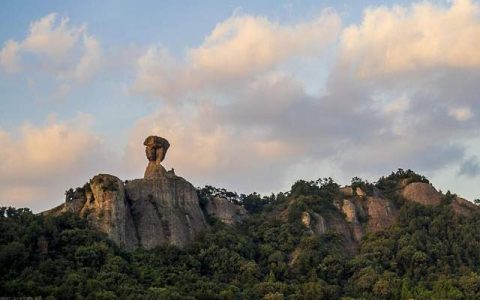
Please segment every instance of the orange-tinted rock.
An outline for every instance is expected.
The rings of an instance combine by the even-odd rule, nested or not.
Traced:
[[[436,190],[433,186],[427,183],[418,182],[414,182],[407,185],[400,191],[400,195],[408,201],[415,202],[425,205],[436,205],[440,204],[442,198],[442,194]]]
[[[366,196],[366,193],[359,187],[358,186],[355,190],[356,195],[362,197]]]
[[[353,236],[356,241],[360,241],[364,234],[362,224],[360,224],[359,220],[360,214],[359,210],[353,201],[347,200],[349,199],[344,199],[343,203],[342,210],[346,217],[347,222],[349,222],[352,229]]]
[[[385,229],[394,223],[396,216],[394,208],[390,201],[387,199],[376,197],[368,197],[367,200],[368,225],[368,230],[374,232]]]
[[[340,193],[344,196],[348,197],[352,197],[353,195],[353,190],[351,186],[346,186],[341,188],[340,189]]]
[[[465,199],[458,197],[457,197],[452,201],[451,206],[455,213],[459,215],[465,216],[469,216],[474,212],[478,211],[480,209],[475,204]]]

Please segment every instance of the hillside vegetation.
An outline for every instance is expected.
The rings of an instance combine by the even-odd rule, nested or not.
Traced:
[[[394,191],[406,181],[428,183],[427,179],[410,171],[399,170],[373,184],[357,178],[352,179],[352,188],[360,187],[368,194],[382,194],[393,199],[398,210],[396,222],[390,227],[365,235],[358,246],[351,249],[339,233],[314,234],[301,218],[304,212],[334,217],[344,214],[333,204],[341,188],[331,179],[296,182],[289,192],[263,197],[257,194],[237,196],[233,193],[210,187],[199,189],[200,206],[204,198],[220,191],[231,201],[241,203],[251,213],[240,225],[228,226],[213,218],[209,218],[210,227],[201,233],[191,245],[182,249],[171,246],[158,247],[150,250],[139,249],[128,252],[119,248],[104,235],[90,228],[85,220],[68,213],[58,216],[35,215],[27,209],[0,208],[0,297],[40,296],[49,299],[331,299],[480,299],[480,214],[475,211],[468,216],[456,214],[450,204],[456,196],[448,193],[443,196],[440,205],[426,206],[405,200]]]

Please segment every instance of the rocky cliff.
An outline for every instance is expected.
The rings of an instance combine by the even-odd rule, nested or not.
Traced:
[[[245,218],[248,214],[246,210],[241,206],[233,203],[224,198],[217,196],[210,198],[206,204],[205,209],[206,213],[212,217],[216,218],[222,222],[229,225],[235,225],[241,223]]]
[[[239,199],[232,201],[218,194],[202,195],[200,204],[198,192],[191,183],[175,174],[173,170],[166,171],[162,164],[170,145],[166,139],[151,135],[144,142],[148,164],[143,178],[125,182],[114,176],[106,174],[98,174],[82,187],[66,192],[66,202],[44,214],[54,214],[71,212],[87,219],[92,226],[105,233],[120,246],[126,249],[133,249],[137,247],[151,248],[166,244],[171,244],[182,247],[192,242],[199,232],[209,227],[206,221],[213,217],[230,226],[235,226],[244,221],[248,214],[244,207],[237,204]],[[295,216],[311,234],[320,235],[327,233],[335,233],[343,237],[347,250],[355,251],[360,241],[366,234],[381,231],[395,223],[403,203],[411,202],[429,206],[449,205],[458,216],[467,217],[480,208],[464,199],[437,191],[426,179],[410,171],[383,178],[381,184],[357,184],[340,188],[332,182],[327,194],[309,194],[308,190],[312,188],[303,189],[297,196],[290,194],[286,199],[285,205],[278,203],[260,215],[261,218],[279,218],[285,222],[292,222],[290,211],[301,212]]]
[[[184,179],[175,175],[174,170],[166,171],[161,163],[165,157],[170,144],[165,138],[150,136],[145,141],[146,155],[149,162],[143,179],[136,179],[125,183],[115,176],[104,174],[97,175],[82,187],[67,192],[65,203],[44,214],[58,214],[69,211],[87,219],[91,225],[106,234],[119,245],[127,249],[132,249],[137,247],[152,248],[156,246],[167,244],[183,246],[191,242],[198,233],[207,227],[204,214],[200,207],[197,192],[193,185]],[[243,208],[220,198],[209,199],[207,209],[208,213],[230,225],[240,221],[242,215],[246,213]]]
[[[395,223],[399,214],[402,203],[412,202],[428,206],[449,205],[459,218],[467,217],[480,210],[480,208],[471,202],[451,194],[443,194],[435,189],[430,183],[408,179],[400,181],[386,191],[370,187],[369,191],[359,187],[346,186],[338,190],[335,194],[333,201],[336,209],[326,209],[316,210],[310,206],[298,217],[305,227],[314,235],[321,235],[329,232],[337,234],[343,238],[346,249],[354,252],[362,238],[367,234],[384,230]],[[289,200],[289,205],[279,214],[286,222],[288,213],[295,205],[298,199]]]

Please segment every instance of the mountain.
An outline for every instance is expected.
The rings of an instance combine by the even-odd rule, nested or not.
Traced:
[[[74,213],[87,220],[93,227],[106,234],[121,247],[129,250],[139,247],[150,249],[165,244],[170,244],[182,247],[192,242],[196,235],[207,227],[204,213],[201,208],[196,189],[187,181],[181,177],[176,176],[173,169],[167,172],[161,164],[165,157],[170,146],[169,142],[163,138],[155,136],[149,136],[144,142],[148,164],[143,178],[124,182],[115,176],[104,174],[96,175],[87,183],[81,187],[67,191],[65,203],[42,214],[47,215],[57,215],[67,212]],[[224,199],[211,197],[207,200],[206,213],[219,217],[226,222],[232,222],[237,218],[237,214],[244,214],[242,206],[232,209],[233,205]]]
[[[43,214],[57,215],[68,211],[88,220],[93,227],[106,234],[121,247],[130,250],[139,247],[150,249],[161,245],[170,244],[182,247],[191,243],[200,232],[209,226],[206,220],[212,217],[231,225],[241,222],[248,213],[242,205],[241,199],[232,198],[213,190],[203,193],[203,204],[199,200],[197,191],[192,184],[175,174],[174,170],[166,171],[161,163],[165,158],[170,145],[165,138],[150,135],[144,142],[148,163],[144,178],[123,182],[117,177],[106,174],[98,174],[82,187],[67,191],[65,203]],[[369,233],[380,231],[394,224],[401,206],[399,201],[406,201],[435,206],[440,205],[445,196],[434,188],[427,179],[412,172],[402,170],[383,179],[375,186],[357,179],[352,185],[339,188],[332,182],[297,182],[292,189],[292,194],[285,207],[276,209],[268,218],[277,218],[285,222],[292,221],[288,219],[289,211],[299,211],[297,217],[312,234],[321,235],[330,232],[339,234],[343,239],[347,249],[354,252],[362,238]],[[477,210],[477,205],[456,196],[449,200],[453,210],[460,215],[466,216]],[[322,184],[331,189],[328,193],[319,188]],[[323,202],[319,204],[316,198],[320,197]],[[295,194],[303,196],[295,198]]]
[[[435,189],[428,179],[410,170],[399,170],[372,183],[354,177],[350,186],[341,187],[330,178],[313,181],[298,180],[288,192],[262,196],[258,194],[241,195],[211,186],[196,189],[186,180],[163,168],[161,164],[170,146],[167,140],[158,137],[148,137],[145,141],[148,164],[144,178],[125,182],[112,175],[100,174],[81,187],[67,191],[65,204],[40,214],[34,214],[27,209],[0,208],[0,289],[2,297],[41,297],[51,299],[372,299],[480,299],[480,207],[449,192],[443,193]]]

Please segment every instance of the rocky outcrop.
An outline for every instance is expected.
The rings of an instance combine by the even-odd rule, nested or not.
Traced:
[[[345,219],[340,213],[330,213],[324,217],[321,213],[304,211],[300,216],[300,220],[305,227],[309,230],[311,234],[318,235],[322,235],[328,233],[333,233],[337,234],[342,237],[345,246],[348,251],[353,253],[356,248],[356,242],[355,238],[352,234],[352,231]]]
[[[365,191],[363,191],[360,187],[356,187],[355,192],[356,195],[360,197],[365,197],[366,195]]]
[[[207,214],[217,219],[226,224],[230,225],[234,225],[240,223],[244,220],[247,215],[247,212],[244,207],[235,204],[231,202],[224,198],[216,196],[208,200],[205,207]]]
[[[235,225],[243,221],[247,215],[247,210],[219,194],[202,195],[202,207],[196,189],[186,180],[176,175],[173,169],[167,172],[161,164],[165,157],[170,145],[166,139],[150,135],[144,142],[148,164],[143,178],[124,182],[112,175],[100,174],[94,177],[83,187],[67,191],[65,203],[43,214],[55,215],[70,212],[85,218],[94,227],[108,235],[112,240],[125,249],[133,249],[137,247],[151,248],[162,245],[171,244],[182,247],[192,242],[199,232],[208,227],[206,217],[213,217],[228,225]],[[311,199],[300,204],[303,211],[299,217],[298,207],[294,206],[298,200],[294,197],[274,208],[272,212],[261,215],[271,218],[279,218],[285,222],[290,220],[289,212],[294,212],[293,217],[298,217],[311,234],[320,235],[331,232],[342,236],[347,250],[354,250],[365,234],[380,231],[394,224],[399,212],[398,206],[403,200],[426,205],[436,205],[448,203],[459,216],[468,216],[479,209],[476,205],[462,198],[445,196],[424,180],[413,182],[416,178],[405,178],[397,182],[389,183],[387,190],[367,185],[360,187],[345,186],[339,189],[338,193],[333,193],[330,199],[334,203],[326,203],[324,199]],[[314,205],[308,206],[309,201]]]
[[[405,185],[399,192],[399,195],[408,201],[415,202],[419,203],[423,205],[431,205],[435,206],[441,204],[442,200],[445,196],[434,188],[431,184],[420,182],[414,182]],[[467,217],[471,215],[475,212],[479,210],[479,207],[467,200],[456,196],[450,202],[450,206],[457,215]],[[445,198],[446,202],[449,200]]]
[[[166,244],[185,246],[193,240],[197,233],[207,227],[203,213],[200,207],[196,189],[186,180],[175,175],[173,171],[166,171],[161,164],[169,147],[168,140],[155,136],[150,136],[145,141],[146,155],[149,162],[143,179],[137,179],[124,183],[113,175],[101,174],[94,177],[83,187],[67,192],[66,202],[58,207],[44,213],[47,214],[60,214],[66,212],[75,213],[87,219],[90,224],[100,231],[105,233],[120,246],[127,249],[132,249],[138,247],[151,248]]]
[[[343,186],[345,187],[341,187],[339,190],[342,195],[346,197],[352,197],[354,194],[353,188],[350,186]]]
[[[394,223],[396,216],[396,211],[393,206],[390,200],[384,198],[376,197],[368,197],[367,200],[368,224],[368,232],[374,232],[382,230],[390,226]]]
[[[353,236],[356,241],[358,241],[362,238],[364,234],[364,230],[362,225],[359,220],[364,215],[363,208],[359,205],[357,206],[354,201],[347,199],[343,200],[342,212],[345,214],[346,220],[350,225],[352,229]]]
[[[162,160],[163,161],[170,146],[169,142],[165,139],[161,137],[155,136],[148,136],[144,142],[144,144],[146,147],[145,151],[147,158],[149,162],[144,175],[144,179],[150,179],[161,178],[166,175],[166,171],[161,164]]]
[[[100,231],[105,233],[115,242],[124,249],[132,249],[138,246],[138,240],[131,212],[131,208],[126,197],[123,182],[115,176],[104,174],[99,174],[94,177],[86,184],[82,187],[75,190],[67,191],[65,203],[53,209],[42,213],[48,215],[58,215],[67,212],[78,214],[81,218],[86,218],[91,225]]]
[[[459,215],[464,216],[470,216],[474,213],[472,212],[478,211],[479,207],[473,203],[465,199],[459,197],[455,197],[451,204],[453,211]]]
[[[436,205],[441,204],[442,194],[435,189],[431,184],[420,182],[414,182],[408,184],[400,190],[400,196],[404,198],[405,200],[419,203],[423,205]]]
[[[131,204],[131,211],[135,224],[140,245],[146,248],[150,248],[169,243],[179,246],[183,246],[192,241],[197,233],[206,227],[206,223],[202,212],[200,208],[196,191],[194,187],[184,179],[168,173],[166,176],[153,179],[139,179],[128,182],[125,186],[126,196]]]
[[[369,194],[359,187],[355,188],[346,186],[339,189],[339,198],[336,198],[333,203],[339,212],[343,213],[343,217],[339,217],[336,213],[318,212],[312,213],[304,212],[301,217],[302,223],[314,234],[323,234],[327,232],[333,232],[343,236],[346,244],[359,242],[367,233],[376,232],[380,231],[394,224],[399,213],[399,209],[392,200],[387,198],[378,190],[374,190]],[[436,191],[434,187],[429,184],[420,182],[408,182],[404,181],[396,193],[406,201],[416,202],[425,205],[436,205],[440,204],[443,196],[440,192]],[[458,213],[462,215],[467,215],[477,207],[468,201],[460,198],[457,198],[452,201],[452,208]]]
[[[134,249],[138,244],[138,239],[136,234],[135,227],[131,213],[131,208],[126,198],[123,183],[120,179],[114,176],[105,174],[101,174],[92,178],[89,184],[89,189],[85,189],[85,203],[79,214],[84,217],[100,231],[104,232],[114,241],[119,245],[127,249]]]
[[[313,213],[313,217],[314,223],[311,227],[314,233],[319,234],[325,234],[327,231],[327,224],[325,220],[321,215],[317,213]]]
[[[304,211],[301,216],[301,221],[303,225],[313,233],[317,235],[321,235],[327,233],[328,228],[325,220],[320,214],[316,213],[309,214],[311,213]]]

